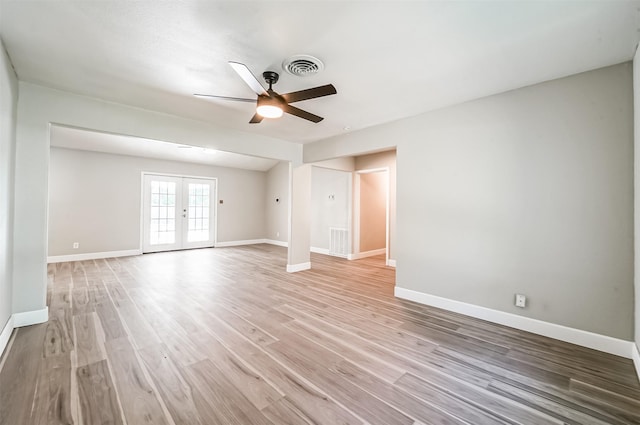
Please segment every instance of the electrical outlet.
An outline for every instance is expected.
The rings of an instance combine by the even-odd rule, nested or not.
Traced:
[[[279,232],[276,232],[276,237],[279,237]]]
[[[74,242],[73,245],[73,249],[77,249],[79,248],[79,244],[78,242]]]
[[[522,294],[516,294],[515,297],[515,306],[522,308],[525,308],[526,306],[526,296]]]

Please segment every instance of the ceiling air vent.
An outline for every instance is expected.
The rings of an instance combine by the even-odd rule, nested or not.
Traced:
[[[282,65],[283,69],[290,74],[303,77],[313,75],[318,73],[324,69],[324,64],[318,59],[312,56],[306,55],[295,55],[285,60]]]

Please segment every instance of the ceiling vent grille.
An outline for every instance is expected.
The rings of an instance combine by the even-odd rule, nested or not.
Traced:
[[[295,55],[285,60],[282,65],[283,69],[290,74],[297,76],[308,76],[316,74],[320,72],[324,69],[324,64],[318,59],[312,56],[306,55]]]

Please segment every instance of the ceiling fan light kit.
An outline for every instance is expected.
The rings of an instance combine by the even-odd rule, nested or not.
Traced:
[[[262,117],[271,119],[280,118],[283,114],[283,106],[286,102],[276,93],[272,89],[272,85],[278,81],[279,75],[273,71],[264,71],[263,76],[264,80],[270,85],[266,95],[258,94],[256,113]]]
[[[237,62],[228,62],[234,70],[257,95],[256,106],[256,112],[249,122],[252,124],[260,123],[263,118],[278,118],[282,116],[284,112],[315,123],[321,122],[324,118],[290,105],[292,103],[335,94],[337,93],[335,87],[331,84],[288,93],[280,95],[271,88],[279,80],[279,74],[273,71],[267,71],[263,72],[263,77],[270,87],[266,90],[257,79],[245,65]],[[223,96],[196,94],[196,96],[217,98],[227,100],[249,102],[255,101],[252,99],[240,98]]]
[[[264,118],[280,118],[283,114],[283,110],[281,104],[277,99],[265,96],[259,96],[257,101],[257,105],[256,112]]]

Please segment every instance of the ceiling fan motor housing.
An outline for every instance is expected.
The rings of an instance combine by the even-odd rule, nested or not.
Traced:
[[[271,85],[276,84],[279,79],[279,75],[277,72],[273,71],[264,71],[262,75],[263,75],[264,80],[269,84],[271,89]]]
[[[281,117],[286,106],[286,103],[282,97],[273,91],[274,90],[268,89],[268,95],[259,95],[257,101],[257,106],[256,110],[257,114],[264,118],[277,118]]]

